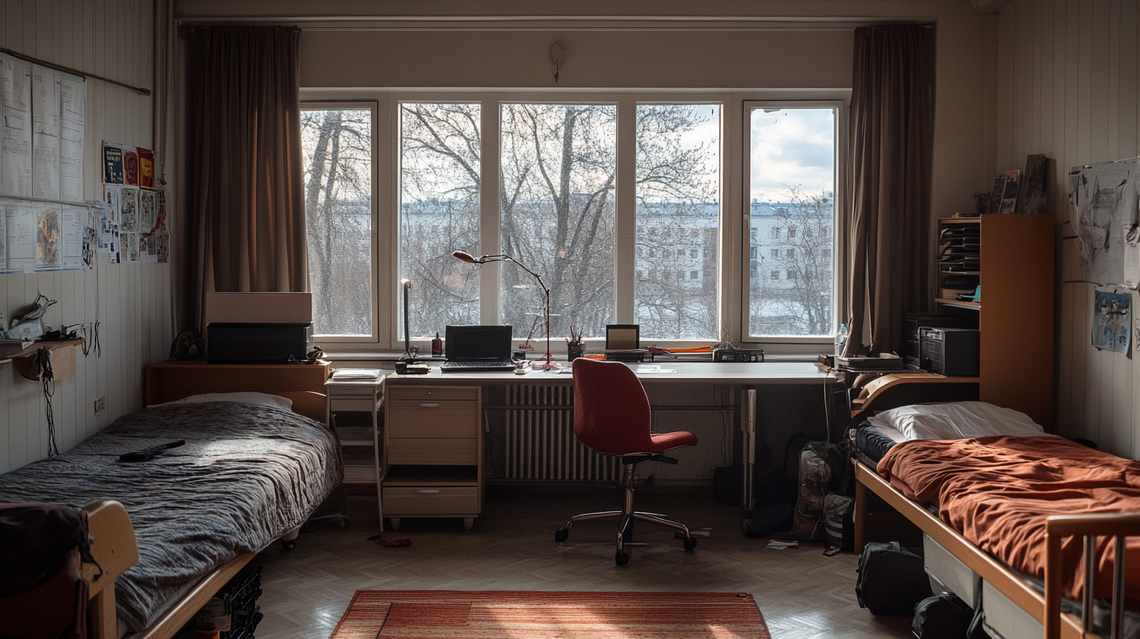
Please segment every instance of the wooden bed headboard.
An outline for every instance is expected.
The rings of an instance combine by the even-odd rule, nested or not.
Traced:
[[[328,363],[323,361],[316,364],[277,365],[273,364],[227,364],[211,365],[204,362],[171,362],[148,365],[146,371],[146,402],[148,406],[176,400],[197,394],[247,391],[267,393],[287,397],[293,401],[293,411],[319,421],[325,421],[324,385],[328,375]]]

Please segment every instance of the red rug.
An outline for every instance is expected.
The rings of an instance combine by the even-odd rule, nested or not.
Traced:
[[[437,591],[362,591],[356,593],[329,639],[372,639],[388,637],[407,639],[581,639],[732,638],[770,639],[764,620],[752,596],[747,593],[597,592]]]

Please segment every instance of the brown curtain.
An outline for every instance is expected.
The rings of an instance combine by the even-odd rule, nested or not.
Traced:
[[[857,28],[855,32],[853,89],[850,118],[852,165],[850,184],[851,217],[847,233],[850,281],[850,318],[847,354],[897,352],[901,350],[903,312],[928,308],[927,265],[930,259],[929,239],[933,119],[933,29],[923,25],[888,25]]]
[[[187,170],[186,269],[179,316],[184,323],[205,330],[204,301],[206,292],[302,292],[308,290],[308,269],[302,182],[298,54],[300,31],[297,27],[215,26],[191,28],[187,33]]]

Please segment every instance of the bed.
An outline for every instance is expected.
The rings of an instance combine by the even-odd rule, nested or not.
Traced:
[[[97,566],[84,563],[82,572],[90,585],[90,635],[101,639],[123,636],[154,638],[173,636],[200,607],[263,548],[298,529],[342,479],[343,467],[335,436],[323,423],[325,407],[322,384],[326,366],[301,366],[265,375],[214,366],[159,365],[148,371],[147,409],[118,418],[111,426],[64,454],[61,460],[44,460],[0,476],[0,502],[42,501],[67,504],[87,511]],[[149,462],[126,464],[117,461],[120,454],[175,440],[186,441]],[[234,391],[249,391],[238,395],[217,395]]]
[[[879,416],[879,424],[863,424],[851,437],[856,449],[856,547],[861,550],[870,494],[876,495],[923,530],[927,572],[972,605],[984,608],[988,628],[1004,637],[1095,637],[1093,615],[1078,620],[1071,610],[1100,611],[1082,585],[1086,580],[1095,584],[1098,598],[1111,592],[1114,605],[1095,626],[1133,630],[1135,615],[1124,616],[1124,601],[1134,605],[1140,597],[1140,561],[1126,562],[1117,577],[1115,556],[1140,552],[1140,540],[1115,540],[1115,535],[1140,535],[1140,462],[1118,458],[1045,433],[1017,412],[1010,422],[999,414],[1003,409],[973,403],[900,407]],[[977,425],[968,416],[976,407],[992,423]],[[1082,550],[1096,558],[1085,571]],[[1064,596],[1082,602],[1064,604]]]

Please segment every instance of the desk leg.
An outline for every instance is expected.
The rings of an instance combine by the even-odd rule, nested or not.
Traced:
[[[741,391],[741,401],[742,405],[741,426],[742,435],[741,442],[742,479],[743,483],[742,492],[743,525],[747,531],[750,527],[753,512],[753,477],[755,457],[755,436],[757,409],[757,389],[753,386],[742,386]]]

